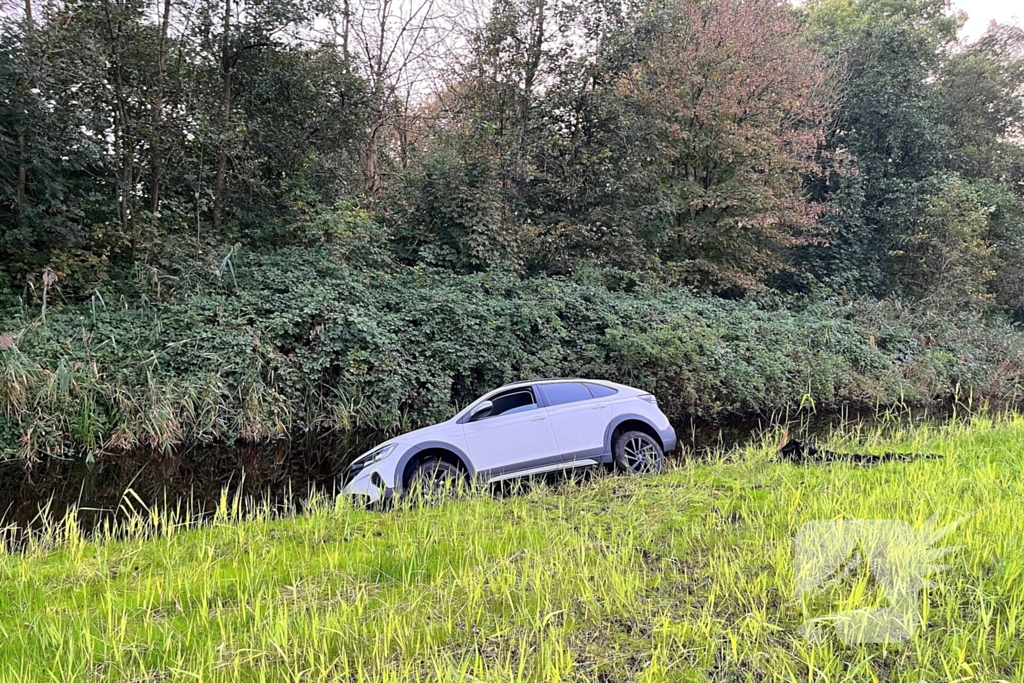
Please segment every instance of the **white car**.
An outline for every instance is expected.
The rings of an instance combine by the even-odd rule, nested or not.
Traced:
[[[356,459],[348,470],[343,493],[373,504],[416,488],[434,491],[462,481],[492,482],[585,466],[605,464],[636,475],[661,469],[665,454],[676,447],[676,434],[651,393],[602,380],[578,379],[547,379],[508,384],[477,399],[449,420],[393,438]]]

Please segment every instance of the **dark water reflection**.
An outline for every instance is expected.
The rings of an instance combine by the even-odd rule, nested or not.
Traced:
[[[87,531],[100,521],[115,516],[123,505],[175,508],[200,516],[214,512],[224,490],[248,499],[269,500],[274,507],[299,509],[312,492],[331,493],[340,490],[341,478],[349,462],[383,438],[376,434],[335,435],[330,434],[256,444],[230,444],[181,448],[172,453],[137,452],[108,456],[88,466],[84,460],[47,459],[27,470],[15,462],[0,462],[0,526],[37,527],[41,508],[51,519],[60,518],[71,507],[77,507],[80,525]]]
[[[303,502],[313,491],[330,495],[340,491],[345,468],[358,455],[388,437],[377,432],[364,432],[345,435],[307,435],[297,439],[258,444],[223,445],[183,448],[171,453],[139,452],[107,457],[89,466],[82,460],[47,459],[27,470],[16,461],[0,462],[0,527],[12,524],[21,528],[38,526],[42,507],[50,519],[58,519],[71,507],[77,507],[80,525],[87,532],[102,520],[115,517],[125,500],[137,508],[142,505],[182,509],[200,517],[215,510],[225,488],[244,497],[269,501],[273,506],[301,511]],[[874,415],[843,414],[758,417],[720,422],[692,420],[675,422],[682,455],[697,458],[708,452],[726,450],[756,440],[779,424],[786,424],[791,434],[806,438],[820,437],[841,423],[870,426],[879,419]],[[946,415],[919,416],[912,421],[938,421]],[[904,424],[912,419],[907,414],[899,421]]]

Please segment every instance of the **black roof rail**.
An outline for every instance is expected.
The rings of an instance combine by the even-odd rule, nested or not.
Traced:
[[[586,378],[574,377],[537,377],[533,378],[518,380],[505,385],[503,386],[509,386],[531,382],[554,381],[578,381],[582,382],[593,381]]]

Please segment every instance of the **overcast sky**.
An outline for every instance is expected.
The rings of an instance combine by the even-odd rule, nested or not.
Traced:
[[[963,30],[962,35],[969,40],[974,40],[983,34],[990,21],[994,20],[1003,23],[1024,26],[1024,3],[1019,0],[953,0],[954,7],[967,13],[968,21]]]
[[[1024,0],[950,0],[953,7],[967,13],[968,19],[961,35],[968,40],[974,40],[982,35],[990,22],[994,20],[1000,22],[1024,27]],[[6,14],[10,16],[20,14],[24,5],[23,0],[0,0],[0,14]],[[798,4],[802,4],[802,0],[791,0]]]

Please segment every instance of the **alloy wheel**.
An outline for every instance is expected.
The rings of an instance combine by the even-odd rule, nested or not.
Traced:
[[[649,471],[658,460],[658,453],[654,446],[648,441],[640,437],[632,437],[626,443],[623,449],[623,454],[627,467],[632,471],[636,473],[641,473]]]

